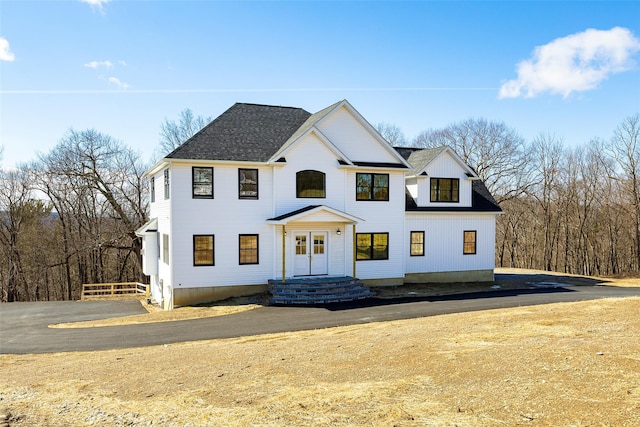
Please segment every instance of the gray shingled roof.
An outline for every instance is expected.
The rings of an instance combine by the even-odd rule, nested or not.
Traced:
[[[446,146],[442,146],[430,149],[419,149],[400,147],[394,147],[408,162],[417,174],[421,170],[447,148]]]
[[[469,207],[444,207],[438,206],[418,207],[415,201],[407,189],[405,193],[405,210],[412,212],[497,212],[502,212],[502,209],[481,180],[474,180],[472,183],[472,205]]]
[[[472,183],[472,206],[468,207],[444,207],[438,206],[418,207],[415,201],[407,189],[405,193],[406,211],[421,212],[450,212],[454,211],[461,212],[501,212],[502,210],[485,185],[481,180],[474,180]],[[394,147],[396,151],[406,159],[413,168],[416,174],[448,147],[442,146],[431,149],[424,149],[413,147]]]
[[[274,155],[306,121],[312,115],[308,112],[299,108],[274,106],[240,103],[236,103],[172,152],[165,157],[179,159],[214,160],[247,161],[265,162]]]

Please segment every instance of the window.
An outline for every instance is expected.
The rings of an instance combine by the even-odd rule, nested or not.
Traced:
[[[162,238],[162,247],[163,245],[162,259],[165,264],[169,264],[169,235],[163,233]]]
[[[165,169],[164,172],[164,198],[165,200],[169,199],[170,195],[170,184],[169,169]]]
[[[192,167],[192,198],[213,198],[213,167]]]
[[[430,178],[430,188],[431,192],[430,199],[431,202],[459,202],[459,179],[447,178]]]
[[[477,232],[475,231],[464,231],[464,239],[463,254],[476,254],[476,238]]]
[[[322,172],[311,170],[304,170],[296,173],[296,198],[326,198],[325,185],[325,174]]]
[[[356,260],[384,260],[388,259],[388,233],[357,233],[356,236],[357,253]]]
[[[424,256],[424,241],[425,231],[411,231],[410,238],[410,256]]]
[[[389,174],[360,173],[356,173],[356,200],[389,201]]]
[[[193,235],[193,260],[194,266],[214,266],[214,235]]]
[[[152,204],[154,201],[155,203],[155,177],[151,177],[150,182],[150,196]]]
[[[239,169],[239,199],[258,199],[258,169]]]
[[[256,234],[244,234],[239,236],[239,265],[254,264],[259,264],[259,236]]]

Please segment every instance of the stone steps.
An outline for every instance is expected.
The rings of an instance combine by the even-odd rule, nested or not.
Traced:
[[[324,304],[353,301],[372,297],[376,295],[371,291],[361,282],[357,279],[350,277],[324,277],[318,278],[291,279],[284,282],[280,280],[269,280],[269,291],[272,295],[271,304],[298,305],[305,305]]]

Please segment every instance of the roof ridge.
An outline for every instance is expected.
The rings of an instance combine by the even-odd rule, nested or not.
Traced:
[[[303,108],[299,107],[288,106],[278,105],[266,104],[254,103],[238,102],[237,102],[233,105],[240,105],[255,106],[262,107],[279,108],[294,109],[299,110],[303,110]]]

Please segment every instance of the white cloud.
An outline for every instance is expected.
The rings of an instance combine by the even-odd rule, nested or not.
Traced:
[[[92,61],[88,63],[84,64],[84,66],[90,68],[97,69],[100,67],[110,68],[114,65],[108,60],[104,61]]]
[[[103,13],[103,5],[109,2],[111,0],[80,0],[81,2],[89,4],[93,8],[98,10]]]
[[[122,66],[126,66],[128,64],[123,60],[118,60],[118,64]]]
[[[118,78],[114,77],[109,77],[108,80],[109,83],[114,85],[119,89],[125,89],[129,88],[129,85],[128,84],[121,81]]]
[[[531,58],[519,63],[517,67],[518,75],[517,79],[508,81],[501,86],[498,98],[534,97],[545,92],[556,94],[562,94],[565,98],[573,92],[585,91],[596,88],[598,84],[610,76],[631,69],[634,64],[631,58],[640,48],[640,42],[628,28],[616,27],[609,30],[601,30],[591,29],[554,40],[548,44],[536,47]]]
[[[10,62],[15,60],[15,56],[10,50],[10,46],[8,40],[0,37],[0,61],[6,61]]]

